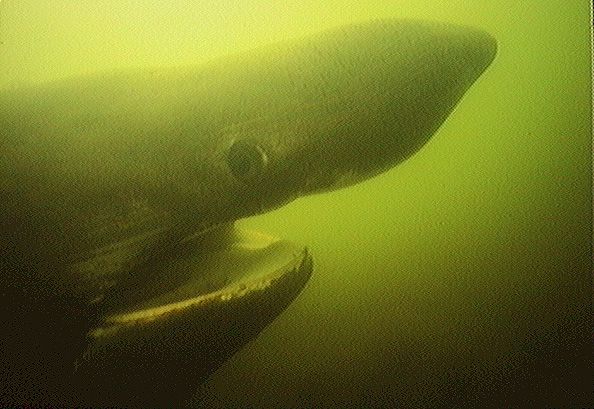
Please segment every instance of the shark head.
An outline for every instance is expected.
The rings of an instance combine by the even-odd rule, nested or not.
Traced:
[[[267,49],[251,56],[258,73],[246,81],[249,89],[229,90],[228,98],[244,106],[244,119],[224,130],[231,137],[227,160],[230,172],[239,182],[239,195],[247,204],[254,200],[262,210],[281,205],[299,196],[345,187],[372,177],[389,169],[410,157],[426,143],[454,109],[465,93],[495,58],[497,43],[487,32],[472,28],[445,24],[412,21],[377,21],[352,25],[329,31],[282,47]],[[241,75],[252,74],[249,69]]]
[[[493,60],[497,49],[495,40],[485,32],[470,28],[433,23],[406,21],[379,21],[348,26],[287,43],[283,43],[222,60],[205,67],[189,90],[209,96],[205,107],[202,102],[189,112],[199,112],[198,121],[224,114],[210,126],[210,135],[200,146],[201,160],[215,184],[206,184],[209,193],[201,192],[207,213],[216,214],[225,222],[276,208],[300,196],[342,188],[370,178],[395,166],[410,157],[428,141],[456,106],[464,94]],[[127,303],[140,294],[145,302],[127,306],[129,311],[109,317],[101,328],[94,330],[93,358],[87,366],[100,394],[126,383],[131,390],[145,390],[146,378],[133,375],[139,366],[152,375],[151,388],[164,388],[158,395],[169,398],[186,394],[247,340],[251,339],[297,295],[312,272],[311,256],[299,245],[259,239],[260,245],[247,244],[249,236],[243,233],[242,239],[214,252],[200,251],[198,258],[180,268],[181,252],[176,252],[175,267],[141,274],[119,300]],[[220,278],[244,270],[241,277],[216,290],[203,290],[205,270]],[[149,367],[145,362],[145,351],[139,344],[158,345],[159,354],[154,354]],[[175,379],[182,361],[186,373],[192,373],[195,383]],[[193,269],[198,271],[192,279],[179,286],[176,277],[185,275]],[[157,297],[146,297],[140,288],[161,290]],[[97,372],[98,362],[108,363],[105,370]],[[262,275],[254,280],[254,265]],[[167,337],[168,347],[162,347],[162,335]],[[167,280],[171,291],[162,292]],[[191,119],[189,129],[198,128]],[[244,249],[241,256],[236,253],[239,247]]]
[[[271,322],[296,297],[312,273],[312,257],[303,246],[231,227],[235,220],[274,209],[298,197],[352,185],[390,169],[413,155],[432,137],[471,86],[495,58],[497,46],[491,35],[473,28],[427,22],[385,20],[351,25],[215,60],[197,67],[103,75],[72,79],[0,93],[0,189],[5,200],[0,205],[2,241],[2,288],[5,306],[20,308],[3,330],[12,353],[2,366],[28,400],[30,390],[46,389],[57,397],[80,402],[84,394],[91,403],[135,406],[167,405],[189,394],[221,364]],[[77,356],[77,373],[70,371]],[[82,359],[82,345],[89,347]]]

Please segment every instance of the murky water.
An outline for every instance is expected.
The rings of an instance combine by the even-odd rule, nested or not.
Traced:
[[[475,84],[432,140],[414,157],[385,174],[345,190],[302,198],[278,210],[240,223],[307,245],[315,258],[315,272],[304,292],[260,337],[219,369],[197,394],[195,404],[207,407],[434,407],[438,406],[501,407],[529,401],[539,406],[565,404],[588,406],[587,392],[592,383],[590,322],[591,276],[591,121],[589,8],[587,1],[449,1],[409,0],[397,2],[336,0],[323,2],[301,1],[290,5],[252,1],[111,1],[93,2],[6,0],[0,2],[0,86],[7,87],[116,68],[186,64],[346,23],[380,17],[417,18],[473,25],[487,30],[498,40],[499,52],[492,66]]]

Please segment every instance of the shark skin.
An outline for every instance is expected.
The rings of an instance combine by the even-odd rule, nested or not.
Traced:
[[[233,221],[273,210],[301,196],[344,188],[384,172],[415,154],[432,136],[496,56],[497,42],[483,30],[448,24],[408,20],[380,20],[347,25],[309,36],[221,58],[197,66],[105,73],[0,91],[0,238],[2,317],[0,376],[5,388],[2,399],[9,404],[73,404],[143,406],[167,406],[182,401],[223,362],[253,338],[295,298],[312,273],[312,258],[305,247],[233,228]]]

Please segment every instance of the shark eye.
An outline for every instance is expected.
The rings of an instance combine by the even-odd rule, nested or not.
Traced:
[[[268,162],[268,158],[264,150],[258,145],[245,141],[236,141],[231,147],[228,153],[227,159],[228,165],[233,175],[239,180],[245,183],[249,183],[259,180],[262,176]]]

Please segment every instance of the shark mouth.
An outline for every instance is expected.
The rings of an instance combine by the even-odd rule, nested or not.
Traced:
[[[195,244],[198,251],[188,253],[166,266],[166,275],[175,275],[180,269],[189,278],[175,288],[113,315],[106,316],[99,325],[89,333],[89,346],[84,356],[77,364],[77,388],[88,404],[164,407],[191,398],[198,388],[221,364],[255,337],[285,309],[304,287],[312,273],[313,263],[308,250],[304,247],[260,233],[233,228],[232,238],[208,251],[196,243],[200,238],[189,239],[186,245],[190,247]]]

